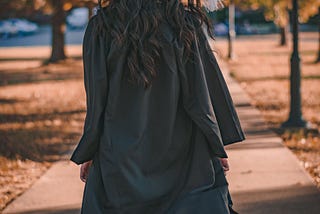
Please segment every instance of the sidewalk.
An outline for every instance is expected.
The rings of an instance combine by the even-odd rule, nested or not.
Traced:
[[[230,184],[230,190],[233,197],[234,205],[235,210],[242,214],[294,214],[303,213],[314,214],[319,213],[320,207],[320,192],[312,182],[311,178],[299,163],[297,159],[288,149],[283,146],[280,138],[268,129],[258,110],[250,105],[250,99],[237,83],[225,72],[225,77],[227,81],[243,127],[246,134],[247,140],[242,143],[232,145],[227,147],[231,169],[227,176]],[[83,185],[80,181],[79,176],[79,168],[66,160],[55,163],[29,190],[22,195],[10,204],[4,211],[4,213],[41,213],[45,214],[62,213],[68,214],[79,213],[83,189]],[[220,66],[224,67],[223,62]]]
[[[300,214],[304,213],[311,214],[315,214],[320,212],[320,192],[315,186],[311,177],[300,164],[298,160],[293,153],[282,144],[282,140],[268,128],[259,111],[250,105],[250,99],[237,82],[225,73],[225,76],[240,118],[242,126],[245,132],[247,139],[242,143],[227,146],[231,170],[227,176],[230,186],[230,190],[233,198],[235,210],[242,214]]]

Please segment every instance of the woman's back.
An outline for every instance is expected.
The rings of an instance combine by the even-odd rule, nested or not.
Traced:
[[[227,157],[222,144],[243,140],[243,135],[222,75],[211,52],[198,20],[191,12],[183,10],[185,24],[189,29],[190,42],[179,38],[179,29],[169,23],[167,18],[159,18],[157,28],[147,42],[142,39],[130,40],[125,36],[118,41],[116,32],[105,29],[101,34],[101,27],[111,26],[115,18],[111,13],[99,11],[97,16],[92,18],[88,25],[84,39],[83,48],[85,83],[87,95],[87,113],[83,135],[77,148],[70,159],[78,164],[93,159],[92,175],[88,179],[84,199],[89,203],[82,209],[92,213],[104,209],[128,213],[165,213],[176,199],[185,194],[211,186],[215,184],[214,157]],[[146,54],[141,54],[139,49],[132,48],[132,41],[140,42]],[[230,126],[230,131],[222,131],[218,128],[220,124],[224,126]],[[221,102],[221,107],[213,109],[213,102]],[[158,17],[166,17],[164,8]],[[231,117],[232,121],[223,121],[221,115],[225,118]],[[220,185],[227,185],[225,179],[220,181]],[[146,46],[151,40],[155,45]]]

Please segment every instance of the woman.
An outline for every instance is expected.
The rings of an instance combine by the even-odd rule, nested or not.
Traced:
[[[216,60],[211,51],[202,27],[205,23],[210,34],[209,22],[200,8],[200,1],[191,1],[185,6],[178,0],[109,0],[88,23],[83,43],[84,74],[87,97],[87,112],[83,135],[71,158],[74,163],[81,164],[81,180],[86,181],[81,213],[169,214],[207,214],[212,213],[223,214],[232,212],[228,186],[224,173],[229,169],[224,145],[242,141],[244,137],[228,90]]]

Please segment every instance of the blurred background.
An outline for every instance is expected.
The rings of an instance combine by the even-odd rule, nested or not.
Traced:
[[[85,114],[85,96],[83,84],[81,45],[85,28],[89,19],[96,11],[97,2],[88,0],[1,0],[0,5],[0,206],[0,212],[13,200],[27,189],[56,161],[67,159],[81,136]],[[319,138],[320,112],[320,0],[297,0],[299,7],[295,8],[291,0],[274,0],[270,1],[256,0],[230,0],[225,2],[226,7],[220,11],[208,12],[214,27],[215,40],[210,41],[213,50],[221,60],[222,65],[250,96],[252,105],[259,109],[269,127],[278,133],[287,147],[293,151],[319,187],[320,183],[320,142]],[[299,101],[290,104],[290,99]],[[297,16],[297,27],[293,18]],[[291,82],[299,80],[297,85]],[[297,77],[294,81],[290,76]]]

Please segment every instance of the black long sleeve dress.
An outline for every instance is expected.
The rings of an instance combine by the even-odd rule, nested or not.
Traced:
[[[163,41],[159,58],[156,63],[157,76],[148,89],[136,84],[131,84],[123,77],[126,70],[126,55],[128,47],[119,48],[104,36],[94,34],[96,17],[91,18],[87,27],[83,43],[83,52],[85,87],[87,95],[87,112],[83,135],[70,160],[78,164],[89,160],[93,160],[85,187],[82,206],[82,213],[159,214],[222,214],[230,212],[230,198],[226,180],[220,163],[217,157],[227,157],[224,145],[242,141],[244,136],[227,87],[214,55],[212,53],[206,37],[190,14],[188,20],[193,24],[195,37],[191,47],[192,53],[189,60],[183,61],[184,48],[177,40],[169,25],[164,22],[160,25],[159,35]]]

